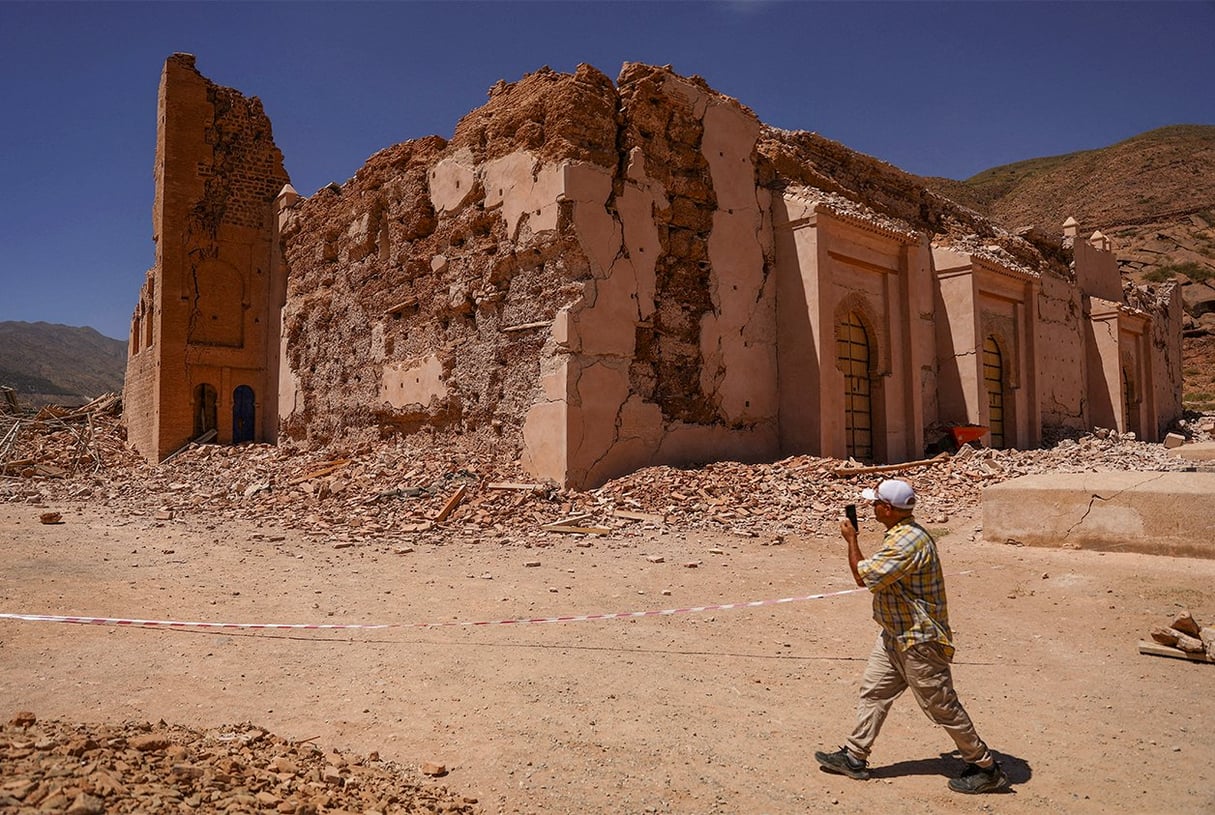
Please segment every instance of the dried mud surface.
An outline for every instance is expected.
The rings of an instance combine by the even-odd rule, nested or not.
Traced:
[[[273,523],[195,513],[159,520],[90,503],[0,503],[0,611],[248,623],[389,623],[390,628],[338,630],[174,630],[0,620],[0,720],[28,709],[42,719],[105,727],[124,722],[159,722],[207,733],[241,721],[282,741],[397,764],[408,782],[449,788],[452,805],[483,812],[588,813],[972,812],[1199,813],[1214,809],[1215,737],[1202,720],[1215,680],[1215,666],[1139,655],[1136,642],[1182,607],[1204,620],[1215,616],[1215,562],[1115,553],[1030,549],[982,542],[973,506],[937,525],[959,649],[955,668],[958,690],[983,735],[999,753],[1013,783],[1011,793],[977,799],[952,795],[944,781],[961,766],[946,735],[929,724],[908,698],[897,702],[877,747],[875,779],[861,783],[812,768],[812,751],[837,745],[850,726],[859,676],[875,631],[863,593],[737,609],[585,622],[475,626],[454,623],[696,606],[850,590],[840,539],[818,533],[769,538],[668,526],[598,538],[571,536],[546,546],[474,543],[457,529],[415,545],[326,541]],[[413,771],[428,762],[446,765],[449,775],[432,783]],[[879,532],[871,520],[863,525],[862,544],[871,550]],[[60,525],[38,522],[48,508],[62,513]],[[0,774],[8,782],[15,766],[6,756]]]

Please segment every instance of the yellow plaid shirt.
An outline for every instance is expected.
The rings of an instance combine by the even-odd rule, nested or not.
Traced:
[[[865,585],[873,594],[874,618],[893,639],[901,652],[918,643],[935,642],[942,644],[947,659],[951,659],[954,651],[948,613],[943,575],[934,540],[924,528],[910,518],[896,524],[885,533],[882,549],[858,563],[858,572]]]

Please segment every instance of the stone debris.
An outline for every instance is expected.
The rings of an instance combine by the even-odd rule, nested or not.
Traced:
[[[313,815],[324,812],[372,812],[402,815],[480,812],[476,799],[459,795],[422,777],[446,775],[447,767],[427,760],[417,772],[377,757],[323,751],[309,742],[291,742],[248,723],[200,731],[164,724],[133,723],[88,725],[37,719],[33,713],[21,712],[0,729],[0,813],[62,812],[85,815],[113,812],[239,812],[262,811],[296,815]]]
[[[1154,627],[1150,633],[1152,642],[1143,641],[1139,642],[1139,651],[1143,654],[1163,656],[1202,662],[1215,662],[1215,627],[1201,625],[1188,610],[1175,615],[1168,627]]]
[[[125,446],[125,435],[120,426],[121,398],[115,394],[106,394],[77,409],[51,405],[34,412],[0,412],[0,477],[43,478],[63,478],[87,472],[96,472],[113,466],[134,464],[139,461],[139,456]]]
[[[548,546],[570,541],[580,546],[620,546],[622,541],[665,529],[726,531],[749,538],[782,541],[789,535],[835,535],[844,504],[856,503],[859,491],[881,477],[902,477],[912,482],[921,497],[917,515],[925,523],[939,525],[978,506],[983,488],[1018,476],[1050,472],[1085,472],[1105,470],[1180,471],[1195,466],[1158,444],[1139,442],[1131,435],[1100,429],[1078,438],[1057,438],[1049,448],[1024,451],[963,447],[956,453],[876,472],[855,462],[799,455],[771,463],[718,462],[695,468],[649,467],[583,492],[525,481],[517,462],[504,462],[468,437],[427,437],[431,444],[397,438],[352,449],[309,451],[285,445],[190,445],[159,466],[151,466],[124,450],[119,425],[95,420],[91,444],[94,449],[121,453],[100,455],[91,466],[52,476],[38,472],[0,477],[0,500],[43,506],[59,502],[94,500],[149,526],[164,526],[199,517],[271,523],[302,531],[339,550],[380,542],[399,552],[421,544],[452,543]],[[60,461],[74,457],[79,437],[46,423],[37,439],[23,435],[27,449],[37,448],[47,460]],[[1181,429],[1194,441],[1207,438],[1208,417],[1198,417]]]

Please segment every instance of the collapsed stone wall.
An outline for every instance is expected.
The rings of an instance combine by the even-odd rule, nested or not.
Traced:
[[[330,185],[300,205],[283,230],[284,257],[289,270],[288,302],[282,326],[297,391],[297,411],[283,420],[285,434],[318,442],[424,428],[483,434],[517,450],[525,410],[536,398],[540,359],[550,341],[543,325],[580,296],[589,265],[569,227],[571,204],[548,200],[544,206],[523,208],[528,191],[508,184],[534,179],[546,162],[581,161],[615,165],[615,92],[609,79],[588,67],[572,76],[543,70],[512,84],[500,83],[491,90],[489,104],[462,119],[450,143],[436,136],[409,142],[378,152],[344,186]],[[512,157],[518,177],[502,177]]]

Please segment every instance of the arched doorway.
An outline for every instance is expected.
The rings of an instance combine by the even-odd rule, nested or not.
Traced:
[[[984,388],[987,395],[988,423],[990,434],[990,447],[1001,449],[1006,446],[1005,423],[1005,397],[1004,386],[1005,376],[1003,356],[998,344],[991,335],[984,340],[983,349],[983,372]]]
[[[847,455],[860,461],[871,461],[873,457],[873,436],[872,383],[870,371],[870,363],[872,348],[869,335],[858,313],[851,310],[840,327],[837,343],[838,364],[844,375],[845,385],[845,427]]]
[[[1121,370],[1121,374],[1123,390],[1123,425],[1122,432],[1133,432],[1138,433],[1138,403],[1136,383],[1130,368],[1124,365]]]
[[[193,439],[197,439],[210,431],[217,431],[217,393],[215,388],[208,384],[204,383],[198,385],[194,391],[194,403],[193,407],[194,423]]]
[[[240,385],[233,392],[233,444],[237,444],[254,441],[255,413],[255,403],[253,389],[246,385]]]

